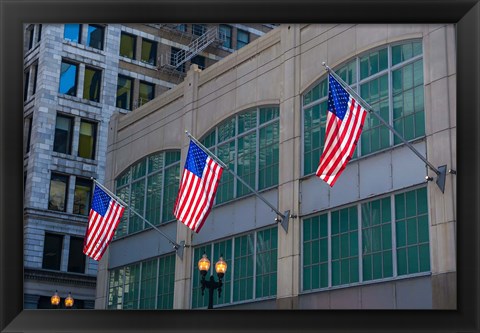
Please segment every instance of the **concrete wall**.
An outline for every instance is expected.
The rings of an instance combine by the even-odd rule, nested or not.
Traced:
[[[424,183],[426,174],[434,176],[419,158],[403,145],[362,157],[350,163],[333,189],[313,176],[302,177],[302,118],[301,98],[303,93],[326,76],[322,60],[332,68],[368,50],[394,42],[415,38],[423,40],[424,61],[426,136],[415,141],[414,145],[434,166],[445,165],[454,170],[456,166],[455,141],[455,31],[452,25],[380,25],[322,24],[318,25],[283,25],[203,71],[192,65],[183,84],[131,114],[113,118],[110,125],[107,179],[110,185],[121,172],[136,161],[151,153],[168,149],[182,149],[182,166],[185,159],[189,140],[184,133],[185,128],[199,139],[221,122],[241,111],[261,105],[280,105],[280,176],[278,189],[268,191],[263,194],[281,211],[289,210],[298,217],[291,218],[288,233],[279,227],[276,309],[319,307],[332,308],[385,306],[391,308],[454,308],[456,291],[455,282],[455,249],[456,201],[455,176],[448,174],[445,193],[441,192],[433,181],[428,184],[430,214],[431,276],[371,284],[303,295],[300,289],[301,263],[301,216]],[[188,245],[196,245],[268,225],[275,215],[255,197],[247,197],[215,208],[205,224],[208,231],[193,235],[181,223],[176,225],[177,242],[185,240]],[[183,261],[177,257],[174,308],[190,308],[192,249],[186,247]],[[127,263],[128,259],[114,258],[114,249],[131,242],[125,239],[112,243],[109,263]],[[96,308],[103,308],[107,285],[98,283]],[[149,230],[138,235],[139,244],[155,231]],[[158,256],[159,252],[153,248],[142,257]],[[105,260],[100,280],[104,280],[108,264]],[[433,297],[438,290],[446,291],[445,297]],[[416,290],[422,290],[414,297],[406,297]]]

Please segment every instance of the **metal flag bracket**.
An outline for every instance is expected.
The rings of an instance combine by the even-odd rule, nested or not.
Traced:
[[[456,175],[456,170],[450,169],[447,172],[447,167],[446,165],[442,165],[437,168],[437,170],[432,170],[437,173],[436,182],[437,186],[439,187],[442,192],[443,194],[444,192],[445,187],[446,175],[447,173],[451,174]],[[427,181],[431,181],[434,179],[431,177],[427,176],[425,177]]]
[[[189,245],[187,245],[186,246],[185,241],[181,241],[179,244],[175,244],[173,247],[175,250],[178,257],[182,260],[183,260],[183,256],[184,250],[185,247],[189,247]]]

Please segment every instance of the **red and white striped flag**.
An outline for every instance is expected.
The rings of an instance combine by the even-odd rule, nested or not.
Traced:
[[[99,261],[102,257],[105,251],[112,239],[115,231],[124,212],[125,208],[98,186],[95,186],[91,209],[90,208],[88,226],[84,240],[84,244],[83,253],[95,260]]]
[[[208,216],[213,205],[219,181],[223,172],[223,168],[211,157],[191,140],[182,178],[174,209],[174,216],[180,221],[198,234]]]
[[[330,73],[329,75],[329,86],[328,109],[324,148],[316,174],[320,178],[332,187],[350,160],[355,150],[357,143],[362,131],[367,112],[346,90]]]

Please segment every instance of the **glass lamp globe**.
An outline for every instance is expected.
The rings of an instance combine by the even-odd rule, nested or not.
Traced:
[[[227,264],[224,260],[222,256],[221,255],[215,266],[215,269],[217,274],[220,279],[222,279],[227,269]]]
[[[72,307],[74,303],[74,299],[72,298],[71,293],[69,293],[65,300],[65,307],[70,308]]]
[[[58,306],[60,302],[60,298],[58,294],[57,289],[54,294],[51,298],[51,304],[54,306]]]
[[[198,264],[198,268],[203,276],[205,276],[210,267],[210,262],[205,253],[204,253],[202,257],[199,261]]]

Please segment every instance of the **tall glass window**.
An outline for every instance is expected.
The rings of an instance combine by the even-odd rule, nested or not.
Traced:
[[[97,124],[89,121],[82,120],[80,124],[79,142],[78,151],[78,156],[89,159],[95,159],[96,138]]]
[[[139,90],[139,101],[138,105],[141,106],[150,101],[154,98],[155,89],[155,85],[147,82],[140,81]]]
[[[153,41],[146,39],[142,39],[141,60],[141,61],[149,64],[154,66],[156,65],[157,53],[157,43]]]
[[[63,240],[64,236],[62,235],[47,233],[45,233],[44,242],[43,258],[42,267],[44,269],[56,270],[60,270],[61,264],[61,257],[63,244]]]
[[[78,65],[76,64],[65,61],[62,61],[61,65],[60,78],[59,93],[65,94],[73,96],[76,96],[77,89],[77,85]]]
[[[125,76],[119,75],[117,85],[117,92],[116,107],[128,110],[132,110],[132,106],[133,84],[133,79],[129,78]]]
[[[384,47],[365,53],[334,70],[353,89],[359,93],[385,121],[389,123],[407,140],[415,139],[425,135],[422,41],[409,41]],[[327,111],[328,85],[326,77],[303,95],[304,134],[303,138],[304,160],[303,172],[306,176],[316,171],[323,148],[324,142]],[[364,156],[400,143],[399,139],[395,136],[374,116],[368,114],[365,121],[360,141],[353,157]]]
[[[207,272],[207,279],[213,274],[216,261],[222,256],[229,267],[223,279],[222,296],[214,298],[214,305],[226,304],[272,297],[276,296],[277,280],[277,244],[278,240],[277,227],[273,227],[205,245],[199,246],[194,249],[193,264],[193,273],[192,308],[200,308],[208,306],[208,295],[201,296],[201,276],[196,265],[205,252],[211,262],[210,272]]]
[[[213,152],[226,164],[254,189],[261,190],[278,185],[279,153],[279,107],[272,106],[258,108],[241,113],[223,122],[203,138],[202,143]],[[216,203],[219,204],[250,193],[247,187],[228,173],[223,173],[217,190]]]
[[[228,48],[232,48],[232,27],[230,26],[221,24],[219,28],[220,32],[220,35],[223,40],[223,46]]]
[[[28,98],[29,85],[30,77],[30,70],[29,72],[28,68],[26,72],[24,72],[24,93],[23,98],[24,96],[24,103]]]
[[[67,154],[71,154],[71,150],[73,127],[73,118],[68,116],[57,114],[55,129],[54,143],[53,150],[56,152]]]
[[[399,194],[395,196],[395,214],[397,263],[398,275],[403,275],[429,271],[430,267],[429,238],[428,206],[427,199],[427,188],[420,189]]]
[[[136,36],[122,32],[121,34],[120,45],[120,56],[126,57],[131,59],[135,59],[136,41]]]
[[[152,224],[157,225],[174,220],[173,212],[173,208],[178,190],[180,170],[180,151],[168,151],[155,154],[141,160],[130,167],[120,176],[116,179],[116,187],[117,195],[130,206],[134,210]],[[145,229],[151,226],[145,222],[137,215],[127,208],[118,227],[115,236],[118,237]]]
[[[383,198],[365,201],[353,206],[303,219],[303,253],[302,290],[306,291],[378,280],[393,279],[401,276],[429,272],[430,268],[429,233],[427,198],[427,187],[422,187],[414,190],[394,193]]]
[[[83,98],[96,102],[100,101],[101,74],[101,70],[89,67],[85,67],[85,74],[84,83]]]
[[[65,24],[64,27],[64,39],[74,42],[79,43],[81,42],[81,37],[82,25],[80,24]]]
[[[86,257],[83,253],[83,238],[70,236],[70,241],[69,250],[68,265],[68,269],[67,267],[68,272],[71,272],[84,274],[85,272]]]
[[[88,215],[90,210],[91,197],[92,189],[92,180],[80,177],[76,177],[75,189],[74,194],[74,198],[73,213],[81,215]]]
[[[109,271],[108,304],[108,309],[173,309],[173,300],[175,265],[175,254],[170,254],[157,258],[151,259],[138,263],[117,268]]]
[[[195,35],[200,36],[204,34],[206,32],[207,28],[205,24],[192,24],[192,33]]]
[[[87,37],[87,45],[93,48],[100,49],[98,50],[103,50],[104,36],[104,30],[106,29],[102,26],[89,24],[88,26]]]
[[[249,43],[250,41],[250,37],[248,32],[243,30],[237,29],[237,49],[239,49],[243,47]]]
[[[62,174],[52,173],[51,175],[48,208],[50,210],[60,211],[65,212],[66,210],[67,197],[68,185],[68,176]]]

